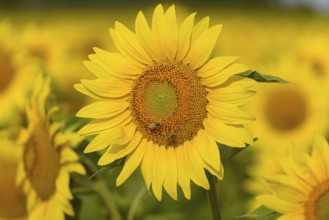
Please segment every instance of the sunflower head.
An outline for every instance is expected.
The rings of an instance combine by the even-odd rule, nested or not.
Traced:
[[[280,159],[280,164],[284,174],[267,177],[266,182],[271,194],[263,195],[259,196],[258,199],[262,204],[269,208],[282,214],[281,219],[295,219],[320,220],[329,218],[328,208],[329,198],[329,146],[327,142],[322,136],[318,135],[314,140],[310,155],[302,151],[295,151],[291,150],[290,155]]]
[[[52,116],[60,107],[49,105],[49,98],[51,93],[50,84],[50,79],[40,73],[35,81],[34,88],[32,92],[30,102],[27,108],[28,127],[24,145],[23,155],[19,165],[17,177],[17,183],[23,185],[24,191],[27,195],[28,199],[27,210],[31,218],[47,218],[53,215],[58,217],[58,219],[64,219],[64,214],[73,216],[74,212],[69,201],[73,198],[69,188],[69,175],[72,171],[82,174],[86,173],[83,167],[78,161],[78,157],[71,147],[76,145],[82,139],[75,134],[61,132],[61,124],[53,120]],[[51,209],[52,211],[45,211]]]
[[[235,75],[249,69],[243,65],[235,63],[237,57],[210,57],[221,29],[221,25],[209,26],[209,16],[194,24],[195,13],[189,15],[179,26],[176,20],[175,5],[165,11],[160,4],[154,10],[151,28],[141,10],[137,15],[135,23],[135,31],[130,30],[119,22],[115,22],[115,28],[109,30],[117,51],[112,53],[95,47],[95,54],[89,55],[90,61],[86,61],[85,65],[98,78],[94,80],[83,80],[74,87],[82,93],[96,99],[96,102],[81,109],[76,115],[80,117],[92,118],[93,120],[78,132],[82,135],[97,135],[86,148],[84,152],[92,152],[108,148],[99,161],[99,165],[109,164],[122,157],[126,157],[125,164],[117,180],[117,185],[122,184],[140,164],[142,172],[147,188],[151,187],[157,199],[162,200],[162,185],[172,198],[177,199],[177,185],[180,185],[186,197],[190,198],[190,180],[208,190],[209,184],[205,173],[205,169],[219,179],[223,179],[223,170],[216,141],[234,147],[244,147],[254,141],[244,127],[245,123],[254,120],[252,116],[242,110],[241,106],[253,96],[255,81]]]

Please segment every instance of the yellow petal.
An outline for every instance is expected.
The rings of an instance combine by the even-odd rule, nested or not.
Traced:
[[[116,101],[99,101],[86,106],[81,109],[76,115],[78,117],[90,118],[94,118],[99,119],[112,117],[124,111],[128,108],[129,104],[127,101],[122,100]]]
[[[142,138],[142,134],[141,133],[137,131],[131,139],[131,141],[126,145],[114,145],[110,146],[107,150],[98,161],[98,165],[104,165],[109,164],[113,162],[118,159],[122,158],[129,154],[134,150],[135,150],[137,146],[139,146],[140,143]]]
[[[208,16],[204,18],[196,24],[193,28],[193,30],[191,38],[191,46],[189,47],[192,47],[202,34],[207,30],[208,30],[209,24],[209,16]]]
[[[315,165],[316,172],[319,173],[319,178],[320,176],[322,177],[318,179],[322,181],[329,178],[329,147],[327,142],[324,137],[318,134],[314,139],[314,141],[312,149],[312,160],[314,161]]]
[[[132,86],[132,82],[127,80],[109,80],[98,79],[94,80],[81,80],[81,82],[86,88],[94,93],[99,96],[105,98],[118,98],[126,96],[131,92]]]
[[[219,56],[221,57],[216,57],[211,59],[203,66],[197,71],[197,75],[201,77],[209,77],[219,73],[221,71],[235,62],[240,57],[228,56]]]
[[[121,114],[118,115],[111,118],[103,119],[95,119],[86,125],[77,132],[81,135],[90,135],[107,132],[110,129],[119,125],[123,126],[129,123],[132,119],[129,111],[126,111]]]
[[[165,146],[159,146],[155,153],[154,161],[153,165],[153,172],[152,189],[156,198],[160,201],[162,198],[162,186],[164,182],[165,177],[167,173],[167,165],[168,161],[167,156],[167,151]]]
[[[215,87],[220,85],[230,78],[229,77],[233,76],[233,75],[241,73],[248,70],[248,67],[244,66],[246,65],[238,64],[235,63],[233,64],[222,71],[210,77],[202,78],[201,77],[201,81],[202,85],[209,87]]]
[[[239,106],[243,105],[247,103],[251,100],[255,94],[255,92],[242,89],[239,89],[227,87],[228,88],[219,88],[215,90],[208,90],[207,98],[211,104],[213,102],[218,102],[227,103],[232,105]]]
[[[152,141],[148,141],[146,144],[146,149],[144,157],[142,162],[141,167],[142,174],[146,184],[147,189],[149,190],[153,177],[153,168],[155,161],[154,162],[155,152],[155,148],[159,147],[155,145],[154,145]]]
[[[257,199],[260,202],[265,206],[277,212],[282,213],[289,213],[294,212],[299,209],[300,204],[296,203],[289,202],[278,198],[272,195],[261,195],[263,196],[258,196]]]
[[[115,30],[111,29],[110,32],[111,35],[116,47],[124,57],[128,58],[131,60],[136,60],[145,65],[151,65],[152,63],[152,58],[148,55],[140,44],[137,38],[136,34],[129,30],[129,29],[119,22],[115,22]]]
[[[162,48],[165,54],[170,60],[174,60],[175,56],[176,56],[178,41],[178,29],[176,20],[175,7],[173,4],[166,12],[164,16],[163,37],[163,45],[162,43],[163,48]]]
[[[220,170],[220,153],[217,145],[215,141],[208,137],[207,133],[202,129],[200,129],[197,135],[193,138],[195,145],[198,150],[204,161],[218,171]]]
[[[161,60],[161,54],[160,50],[159,45],[156,41],[154,35],[151,30],[146,20],[142,11],[140,11],[137,16],[135,24],[135,28],[137,37],[139,41],[143,47],[152,58],[153,59],[158,62]]]
[[[163,56],[164,56],[163,48],[164,36],[164,23],[164,12],[163,8],[161,4],[159,4],[155,9],[153,13],[152,22],[152,31],[158,45],[159,51],[162,57]]]
[[[175,148],[177,157],[177,165],[178,183],[181,187],[185,197],[190,200],[191,196],[190,179],[186,166],[188,166],[188,164],[185,164],[183,161],[185,157],[185,145],[180,145],[179,147]]]
[[[95,76],[98,78],[104,78],[102,79],[112,78],[111,74],[103,68],[102,69],[99,65],[94,62],[90,61],[84,61],[83,63],[88,70]],[[93,57],[92,55],[91,57]]]
[[[66,164],[63,168],[64,169],[68,172],[70,173],[73,172],[77,173],[81,175],[85,175],[86,173],[86,171],[84,167],[79,163],[70,163]]]
[[[224,169],[222,164],[220,161],[220,166],[219,170],[217,170],[213,167],[207,163],[205,161],[204,164],[204,168],[208,170],[212,175],[217,177],[220,180],[222,180],[224,176]]]
[[[176,152],[174,148],[175,147],[169,147],[167,148],[168,158],[168,162],[167,173],[165,177],[164,183],[164,187],[167,192],[173,199],[177,200],[177,181],[178,183],[177,176],[177,159]]]
[[[227,124],[244,124],[256,119],[252,115],[243,110],[239,107],[225,103],[212,100],[212,102],[209,102],[206,108],[208,112],[212,117],[217,119]]]
[[[69,188],[70,182],[70,177],[68,172],[65,171],[67,170],[61,169],[59,172],[56,182],[56,187],[57,191],[63,195],[68,199],[73,199],[73,196],[70,190],[70,186]]]
[[[118,186],[120,185],[134,172],[141,162],[144,156],[144,155],[146,148],[146,144],[147,140],[146,139],[142,139],[141,143],[135,148],[135,150],[128,155],[125,161],[123,168],[116,181],[116,185]]]
[[[102,98],[93,93],[84,86],[85,85],[79,84],[74,84],[74,88],[81,93],[90,97],[97,100],[101,99]]]
[[[190,51],[189,52],[184,60],[184,63],[189,63],[191,69],[196,69],[203,65],[209,58],[214,48],[214,47],[219,35],[222,28],[222,25],[216,25],[210,28],[202,34],[200,36],[191,47]]]
[[[104,63],[105,64],[100,67],[106,68],[105,69],[111,76],[115,76],[121,78],[127,78],[132,79],[141,74],[143,70],[139,67],[134,65],[134,62],[127,62],[127,58],[126,60],[120,53],[111,52],[98,48],[94,48],[94,50],[98,57],[100,61],[96,62],[100,64],[101,62]]]
[[[66,147],[61,150],[60,164],[63,164],[69,162],[74,162],[79,160],[79,158],[76,152],[74,152],[71,148],[67,147]]]
[[[101,150],[110,145],[111,145],[110,149],[106,150],[115,153],[123,148],[124,145],[131,141],[135,133],[136,127],[133,123],[131,123],[126,126],[122,127],[115,127],[107,132],[106,133],[102,133],[98,135],[90,142],[86,148],[85,147],[84,153],[88,153],[97,151]]]
[[[219,120],[214,119],[208,117],[208,118],[204,120],[204,126],[206,131],[211,138],[216,141],[223,144],[233,147],[245,147],[246,143],[251,145],[252,143],[253,145],[253,140],[246,128],[237,126],[229,125],[224,124],[224,123]]]
[[[178,47],[177,49],[176,60],[179,61],[183,60],[187,53],[190,48],[191,38],[194,21],[194,20],[196,13],[193,13],[187,17],[181,25],[179,29],[178,40]]]
[[[204,171],[203,162],[200,155],[198,151],[194,145],[196,143],[192,143],[189,141],[184,142],[185,148],[185,158],[184,162],[188,171],[189,175],[194,183],[208,190],[210,186]]]

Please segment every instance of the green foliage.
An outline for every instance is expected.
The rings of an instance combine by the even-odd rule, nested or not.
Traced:
[[[280,215],[280,214],[263,206],[260,206],[260,207],[256,209],[250,213],[247,214],[242,216],[238,217],[238,219],[253,220],[274,220],[281,216]]]
[[[262,74],[256,71],[252,70],[248,70],[248,71],[238,74],[240,75],[249,78],[253,79],[258,82],[271,83],[275,82],[276,83],[281,83],[285,84],[289,83],[289,82],[285,80],[275,76],[268,75]]]

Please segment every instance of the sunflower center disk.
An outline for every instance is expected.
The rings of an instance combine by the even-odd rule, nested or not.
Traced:
[[[285,87],[287,88],[280,88],[280,90],[275,91],[269,96],[268,101],[266,105],[265,113],[268,120],[272,127],[279,131],[290,131],[295,129],[299,127],[305,120],[307,116],[307,108],[306,101],[303,96],[297,89],[291,88]]]
[[[59,159],[59,154],[58,150],[54,148],[52,141],[47,132],[47,128],[39,123],[35,128],[30,138],[26,144],[24,152],[24,165],[27,176],[33,188],[36,192],[38,196],[41,200],[47,200],[56,190],[56,179],[58,175],[60,166]]]
[[[14,69],[11,64],[11,61],[10,56],[1,51],[1,48],[0,50],[0,92],[3,92],[10,84],[13,78],[14,74]]]
[[[154,81],[155,82],[150,82],[148,86],[146,87],[145,96],[145,110],[148,111],[149,116],[152,117],[155,122],[159,122],[165,119],[174,112],[174,111],[177,106],[177,98],[175,90],[175,88],[166,82],[162,82]]]
[[[329,202],[329,180],[325,180],[314,188],[306,204],[305,205],[305,215],[306,219],[312,220],[329,219],[329,210],[328,206]]]
[[[156,63],[151,67],[143,72],[143,73],[136,81],[131,94],[131,106],[133,118],[138,130],[142,133],[144,137],[158,145],[171,146],[177,146],[194,137],[197,133],[199,129],[203,128],[203,121],[207,115],[206,107],[207,103],[206,96],[207,92],[200,82],[200,78],[196,75],[196,71],[191,70],[189,67],[181,63],[165,61],[161,63]]]

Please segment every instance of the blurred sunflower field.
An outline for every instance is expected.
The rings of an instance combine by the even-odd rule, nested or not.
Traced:
[[[55,4],[32,1],[18,1],[0,3],[0,76],[0,219],[58,220],[65,219],[161,220],[238,219],[329,220],[329,59],[329,16],[328,3],[322,6],[306,1],[298,9],[298,1],[241,1],[171,2],[95,2],[84,1],[67,3],[59,1]]]

